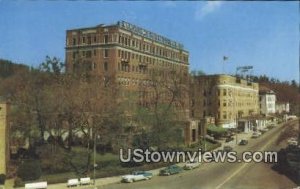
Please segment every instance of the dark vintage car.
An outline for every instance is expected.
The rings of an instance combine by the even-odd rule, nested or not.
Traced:
[[[233,137],[229,137],[225,139],[225,142],[229,142],[234,140],[234,138]]]
[[[223,149],[224,152],[229,152],[233,150],[234,149],[230,146],[224,146]]]
[[[180,167],[176,165],[173,165],[169,166],[161,170],[160,171],[160,175],[166,175],[166,176],[179,173],[183,171],[183,168]]]
[[[239,145],[247,145],[248,144],[248,140],[242,139],[239,143]]]

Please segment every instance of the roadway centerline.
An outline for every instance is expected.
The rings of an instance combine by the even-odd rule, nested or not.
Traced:
[[[235,172],[225,179],[222,183],[215,187],[217,188],[214,189],[220,189],[220,188],[234,177],[245,168],[253,163],[253,162],[251,163],[242,163],[244,164],[235,171]],[[273,138],[271,140],[258,150],[259,151],[265,151],[265,149],[275,141],[276,138],[277,140],[277,137],[273,136]],[[278,129],[280,131],[284,126],[284,124],[280,126],[282,128]]]

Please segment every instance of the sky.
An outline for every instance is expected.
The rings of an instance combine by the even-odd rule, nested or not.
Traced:
[[[65,57],[65,37],[67,29],[95,26],[99,24],[110,24],[115,23],[119,20],[124,20],[179,42],[183,44],[185,49],[190,52],[190,70],[201,70],[208,74],[234,74],[237,66],[254,66],[252,73],[256,75],[265,75],[287,81],[294,80],[299,81],[299,2],[274,1],[270,2],[232,1],[204,1],[200,2],[194,1],[156,1],[152,2],[148,1],[16,1],[0,0],[0,58],[32,66],[36,66],[45,60],[46,55],[55,56],[64,61]],[[223,63],[224,56],[229,58]]]

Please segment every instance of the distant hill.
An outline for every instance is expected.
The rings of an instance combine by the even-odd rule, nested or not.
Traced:
[[[15,74],[20,71],[28,71],[29,69],[29,67],[25,65],[21,64],[18,64],[8,60],[0,59],[0,78],[6,78],[10,76]]]

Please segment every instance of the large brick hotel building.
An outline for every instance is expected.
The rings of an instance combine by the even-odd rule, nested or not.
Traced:
[[[151,81],[151,74],[158,71],[163,77],[168,78],[168,76],[175,73],[179,77],[183,78],[184,84],[188,89],[189,55],[188,51],[184,49],[183,45],[179,43],[124,21],[120,21],[115,24],[109,25],[100,25],[93,27],[67,30],[66,43],[66,58],[67,72],[87,72],[99,76],[105,80],[112,80],[117,82],[122,90],[141,93],[141,86],[147,86]],[[189,117],[189,96],[187,91],[184,95],[182,92],[183,103],[181,103],[181,120],[190,123],[185,125],[185,137],[187,143],[197,142],[198,138],[196,135],[198,128],[197,124],[190,122]],[[151,91],[148,91],[148,92],[151,97]]]

